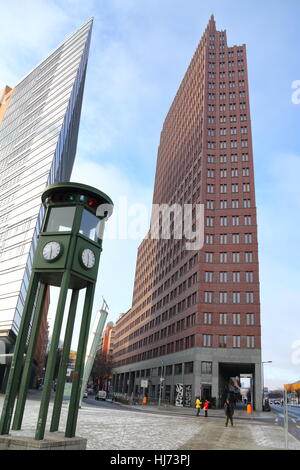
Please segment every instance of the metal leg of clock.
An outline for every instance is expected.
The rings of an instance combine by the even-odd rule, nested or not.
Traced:
[[[47,286],[46,284],[41,283],[39,288],[39,292],[36,306],[34,315],[30,337],[28,346],[26,354],[26,358],[22,375],[21,383],[18,395],[17,403],[12,427],[13,430],[17,430],[21,429],[22,422],[29,383],[30,379],[33,356],[35,351],[37,340],[39,333],[45,297]]]
[[[23,360],[25,351],[28,332],[38,285],[38,274],[32,273],[28,287],[28,292],[25,300],[22,317],[16,342],[14,354],[12,361],[7,384],[6,392],[0,424],[0,433],[1,435],[9,433],[10,425],[12,417],[15,400],[17,394],[20,377],[23,365]]]
[[[62,354],[60,362],[58,377],[58,385],[56,391],[51,423],[50,432],[58,431],[61,412],[61,408],[63,399],[67,368],[72,338],[76,313],[77,304],[78,302],[79,290],[73,290],[70,305],[68,318],[67,323]]]
[[[64,313],[64,311],[70,279],[70,271],[66,271],[63,275],[58,303],[56,313],[51,342],[48,358],[43,390],[35,437],[36,440],[42,440],[44,437],[45,430],[48,411],[54,372],[55,367],[57,350],[59,342]]]
[[[95,288],[95,283],[90,283],[87,288],[86,291],[84,306],[81,324],[78,346],[75,368],[73,376],[73,380],[66,428],[65,437],[75,437],[78,412],[81,393],[82,380],[83,376],[85,361],[86,350],[90,326],[93,303]]]

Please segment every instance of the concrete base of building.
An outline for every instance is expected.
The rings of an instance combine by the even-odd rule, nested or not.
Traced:
[[[25,431],[13,431],[8,435],[4,435],[0,436],[0,450],[71,450],[86,450],[87,443],[87,439],[79,437],[70,438],[66,438],[62,432],[52,432],[46,433],[43,440],[35,440],[33,431],[23,430]]]

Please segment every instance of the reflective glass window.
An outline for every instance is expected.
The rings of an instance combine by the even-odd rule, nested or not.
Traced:
[[[98,235],[97,237],[98,232],[97,228],[99,223],[99,218],[94,215],[88,211],[84,209],[83,212],[81,224],[79,233],[83,234],[89,238],[94,241],[98,241]]]
[[[73,223],[76,207],[52,207],[50,210],[50,215],[49,215],[46,227],[46,232],[52,232],[71,231]]]

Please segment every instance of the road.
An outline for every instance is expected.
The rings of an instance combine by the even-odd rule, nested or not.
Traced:
[[[109,400],[96,400],[94,395],[89,395],[88,398],[84,398],[82,401],[82,405],[86,404],[101,407],[108,409],[118,409],[122,408],[122,405],[116,402],[113,402]]]
[[[292,406],[288,406],[288,414],[289,416],[288,429],[291,434],[299,440],[300,440],[300,407]],[[275,421],[279,426],[283,427],[284,421],[284,411],[283,406],[279,405],[276,405],[272,404],[271,407],[272,411],[277,414],[276,415]]]

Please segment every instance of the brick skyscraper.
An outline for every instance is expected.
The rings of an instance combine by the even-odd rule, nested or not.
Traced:
[[[217,31],[212,15],[164,122],[158,153],[153,204],[203,204],[205,208],[204,246],[199,251],[186,250],[186,240],[144,240],[139,246],[132,308],[120,317],[116,325],[116,342],[114,350],[114,390],[123,393],[139,393],[141,378],[148,379],[148,395],[158,398],[160,378],[164,379],[163,398],[179,404],[189,405],[196,395],[215,399],[220,406],[235,383],[230,379],[247,373],[253,375],[255,409],[261,409],[261,339],[257,231],[251,130],[246,53],[246,45],[227,47],[226,31]],[[193,214],[194,229],[196,221],[194,209]]]

